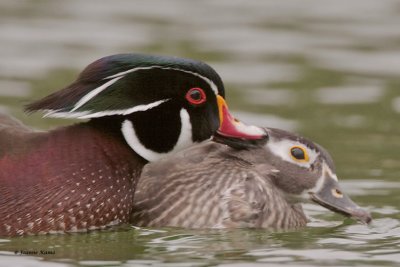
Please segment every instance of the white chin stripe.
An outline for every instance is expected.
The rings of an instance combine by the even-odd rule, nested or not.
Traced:
[[[126,115],[131,114],[135,112],[148,110],[158,106],[163,103],[171,99],[162,99],[164,100],[159,100],[151,103],[149,104],[134,106],[134,107],[122,110],[110,110],[95,112],[90,111],[74,112],[61,112],[50,110],[48,110],[44,116],[44,117],[67,118],[88,119],[93,118],[97,118],[106,116],[119,115]]]
[[[180,109],[181,129],[179,137],[176,144],[171,151],[165,153],[161,153],[153,151],[145,147],[140,141],[137,136],[133,125],[131,121],[126,120],[122,123],[122,127],[121,129],[124,137],[129,146],[139,155],[145,159],[150,162],[158,160],[166,156],[189,146],[193,144],[192,135],[192,126],[190,120],[189,113],[184,109]]]

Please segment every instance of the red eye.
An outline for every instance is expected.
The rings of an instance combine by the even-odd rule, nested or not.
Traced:
[[[188,102],[194,105],[198,105],[204,103],[206,100],[206,96],[204,91],[200,88],[191,88],[186,94],[186,98]]]

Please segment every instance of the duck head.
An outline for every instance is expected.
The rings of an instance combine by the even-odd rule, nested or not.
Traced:
[[[361,208],[350,199],[348,195],[344,192],[339,184],[335,169],[334,163],[328,152],[320,146],[304,138],[288,132],[278,129],[266,128],[269,138],[265,146],[270,164],[276,168],[271,171],[275,172],[272,179],[276,186],[289,195],[292,196],[310,199],[320,205],[333,211],[356,219],[365,223],[369,223],[372,219],[369,213]]]
[[[99,59],[86,67],[75,81],[65,88],[27,106],[27,111],[44,111],[46,117],[88,119],[102,123],[111,129],[118,129],[122,134],[127,144],[139,155],[149,161],[154,161],[168,154],[209,138],[218,130],[220,134],[236,139],[242,144],[249,140],[260,140],[265,139],[266,135],[262,129],[257,127],[244,125],[233,118],[230,114],[225,99],[224,86],[220,77],[211,67],[204,63],[198,61],[173,57],[136,54],[118,54]]]

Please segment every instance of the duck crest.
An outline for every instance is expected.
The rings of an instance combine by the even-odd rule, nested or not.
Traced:
[[[171,92],[178,83],[177,79],[183,77],[187,80],[197,79],[204,83],[216,94],[224,96],[224,89],[221,79],[213,69],[204,63],[188,59],[134,54],[120,54],[102,58],[87,66],[80,74],[75,82],[61,90],[26,106],[28,113],[41,110],[45,112],[45,117],[53,117],[85,119],[116,115],[126,115],[153,108],[171,99]],[[149,82],[157,84],[159,86],[149,86]],[[173,88],[166,88],[169,84]],[[167,86],[160,83],[167,83]]]

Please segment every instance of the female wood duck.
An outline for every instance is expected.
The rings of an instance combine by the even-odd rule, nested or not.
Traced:
[[[219,76],[209,65],[193,60],[170,57],[133,54],[120,54],[102,58],[89,65],[71,85],[27,106],[28,112],[43,111],[50,117],[86,119],[85,122],[45,132],[34,131],[7,116],[0,116],[0,236],[85,231],[128,222],[133,205],[133,197],[137,180],[144,165],[149,161],[154,161],[196,143],[209,139],[217,129],[222,136],[237,138],[239,143],[252,142],[265,138],[265,133],[261,128],[245,125],[237,121],[230,115],[224,99],[224,86]]]
[[[303,197],[308,198],[325,207],[339,213],[353,217],[365,223],[371,222],[371,216],[354,203],[342,190],[339,186],[333,162],[327,151],[320,146],[304,138],[282,130],[267,128],[269,138],[264,146],[247,150],[240,150],[213,142],[208,142],[189,148],[163,160],[146,165],[137,186],[132,222],[139,226],[168,226],[194,228],[234,228],[243,227],[281,229],[292,229],[306,226],[307,219],[298,200]]]

